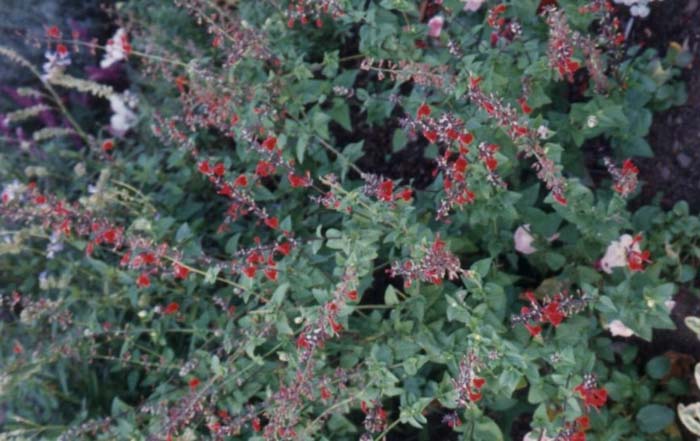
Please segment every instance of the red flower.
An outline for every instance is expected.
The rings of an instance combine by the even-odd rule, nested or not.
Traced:
[[[576,424],[578,429],[582,431],[583,431],[587,430],[590,426],[590,421],[588,415],[584,415],[576,419]]]
[[[212,172],[211,169],[209,162],[205,160],[205,161],[200,162],[198,165],[198,169],[201,173],[209,175]]]
[[[472,381],[473,384],[475,388],[480,389],[482,388],[486,381],[485,379],[479,377],[475,377]]]
[[[487,157],[485,160],[485,164],[487,168],[489,171],[493,171],[497,168],[498,164],[498,161],[493,157]]]
[[[175,278],[185,280],[188,276],[190,271],[188,268],[177,263],[175,263],[174,266],[174,270]]]
[[[231,116],[230,123],[232,126],[237,124],[239,121],[239,116],[235,113]]]
[[[417,114],[417,118],[420,119],[427,117],[429,117],[431,113],[431,109],[430,108],[427,104],[423,103],[418,107]]]
[[[113,229],[108,229],[102,233],[101,238],[107,243],[114,244],[117,240],[117,231]]]
[[[179,310],[180,309],[180,305],[176,302],[172,302],[167,305],[163,311],[163,314],[167,315],[171,315],[176,314]]]
[[[190,380],[188,384],[190,389],[191,390],[195,390],[200,384],[200,380],[196,378],[194,378]]]
[[[24,352],[24,348],[23,347],[19,342],[15,341],[13,345],[13,353],[18,355]]]
[[[275,250],[285,256],[289,255],[292,246],[291,242],[284,242],[286,243],[279,244],[275,246]]]
[[[47,202],[47,198],[46,197],[42,195],[35,196],[34,203],[38,205],[42,205],[46,203]]]
[[[113,140],[109,139],[102,142],[102,150],[106,153],[110,151],[114,148],[114,144]]]
[[[437,141],[438,137],[437,133],[434,131],[429,130],[425,130],[423,131],[423,135],[430,143],[434,143]]]
[[[221,187],[217,193],[224,196],[229,197],[233,196],[233,191],[230,185],[223,183]]]
[[[256,167],[256,175],[257,175],[261,177],[265,177],[275,172],[275,166],[269,162],[264,160],[260,160],[262,161],[259,161]]]
[[[148,275],[149,274],[143,273],[141,274],[140,274],[136,281],[137,286],[140,288],[145,288],[150,286],[150,279]]]
[[[255,276],[256,272],[256,267],[254,266],[247,266],[243,271],[243,272],[247,277],[252,278]]]
[[[262,143],[262,146],[268,150],[272,151],[273,150],[274,150],[277,144],[277,138],[273,136],[269,136],[269,137],[265,139]]]
[[[241,175],[237,177],[234,182],[234,186],[239,187],[244,187],[248,185],[248,181],[246,175]]]
[[[412,199],[413,192],[411,188],[404,188],[401,192],[400,196],[399,197],[405,201],[408,202]]]
[[[538,335],[542,332],[542,327],[538,325],[532,325],[526,324],[524,325],[532,337],[534,337]]]
[[[567,206],[568,201],[567,200],[561,193],[553,193],[553,197],[555,200],[557,202],[563,206]]]
[[[518,102],[521,108],[522,112],[526,114],[530,114],[532,111],[532,109],[528,104],[525,98],[523,97],[522,97],[518,99]]]
[[[218,163],[214,166],[213,171],[213,173],[217,176],[221,177],[222,176],[225,174],[225,167],[223,163]]]
[[[474,138],[472,134],[467,132],[461,135],[460,136],[460,142],[466,145],[466,144],[470,144],[473,140],[473,138]]]
[[[62,57],[66,56],[68,53],[68,48],[63,44],[57,44],[56,48],[56,52]]]
[[[278,274],[277,270],[273,269],[266,269],[264,272],[265,276],[270,280],[272,281],[276,281],[277,279],[277,274]]]
[[[310,348],[310,344],[303,333],[298,336],[296,343],[297,347],[298,348],[302,349],[306,349]]]
[[[354,302],[358,300],[358,293],[356,290],[352,290],[347,293],[347,296],[349,300]]]
[[[255,432],[260,432],[262,427],[261,424],[261,422],[259,418],[254,418],[251,423],[252,427]],[[292,27],[293,25],[293,21],[294,20],[290,19],[290,22],[292,22]]]
[[[461,156],[455,161],[454,166],[455,171],[459,173],[463,173],[466,171],[468,164],[467,160],[462,156]]]
[[[330,391],[327,387],[323,386],[321,389],[320,393],[321,397],[323,400],[327,400],[331,398],[332,396],[331,392]]]
[[[622,170],[623,174],[635,174],[635,175],[639,173],[639,170],[635,165],[630,159],[626,159],[623,163],[623,165]]]
[[[379,185],[377,191],[377,196],[379,200],[386,201],[393,201],[393,182],[390,180],[383,180]]]
[[[273,229],[277,229],[279,226],[279,222],[277,218],[275,217],[269,217],[265,219],[264,222],[267,226]]]
[[[490,115],[492,115],[495,111],[495,107],[490,103],[486,101],[484,101],[482,105],[482,106],[486,112]]]
[[[549,321],[552,325],[556,327],[563,321],[564,315],[559,309],[559,303],[554,301],[543,308],[543,313],[545,320]]]
[[[290,185],[294,188],[307,187],[311,185],[310,173],[307,171],[305,177],[297,176],[291,171],[287,175]]]
[[[56,39],[60,38],[61,34],[61,32],[57,26],[54,25],[47,28],[46,33],[47,37]]]
[[[604,388],[600,388],[592,387],[585,382],[575,387],[574,390],[580,394],[584,400],[585,407],[591,406],[598,409],[604,405],[607,400],[607,390]]]
[[[628,252],[627,263],[628,267],[631,271],[635,272],[642,271],[645,263],[651,263],[650,256],[650,251],[646,250],[639,252],[632,250]]]

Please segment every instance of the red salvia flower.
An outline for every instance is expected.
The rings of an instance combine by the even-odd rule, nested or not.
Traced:
[[[247,175],[241,175],[237,177],[234,182],[234,186],[239,187],[246,187],[248,184],[248,180],[246,176]]]
[[[205,161],[200,162],[198,165],[198,169],[201,173],[206,174],[208,175],[212,173],[212,171],[209,162],[205,160]]]
[[[167,305],[163,311],[164,315],[171,315],[175,314],[179,311],[180,307],[180,305],[176,302],[172,302]]]
[[[213,173],[217,176],[221,177],[224,176],[225,172],[225,167],[223,163],[218,163],[214,166],[213,171]]]
[[[114,147],[114,143],[113,140],[109,139],[102,142],[102,150],[106,153],[110,152]]]
[[[438,136],[437,132],[430,130],[425,130],[423,131],[423,135],[430,143],[434,143],[438,140]]]
[[[252,429],[253,427],[254,432],[260,432],[262,428],[261,421],[259,418],[254,418],[251,423]]]
[[[279,222],[277,218],[275,217],[269,217],[265,219],[264,222],[267,226],[273,229],[277,229],[279,226]]]
[[[269,137],[265,139],[262,143],[262,146],[266,149],[271,151],[274,150],[277,144],[277,138],[273,136],[269,136]]]
[[[292,246],[291,242],[284,242],[286,243],[279,244],[275,246],[275,251],[276,251],[285,256],[289,255],[289,254],[291,250]]]
[[[262,161],[259,161],[256,167],[256,174],[260,177],[265,177],[275,172],[275,166],[269,162],[264,160],[260,160]]]
[[[189,274],[190,270],[188,268],[177,263],[176,262],[173,266],[175,277],[176,279],[180,279],[183,280],[187,278]]]
[[[379,185],[377,192],[377,196],[379,200],[386,201],[393,201],[393,181],[389,180],[383,180]]]
[[[420,119],[424,118],[429,117],[431,113],[431,109],[430,108],[427,104],[423,103],[418,107],[417,114],[417,118]]]
[[[47,28],[46,33],[47,37],[57,39],[61,37],[61,32],[57,26],[54,25]]]
[[[190,380],[188,384],[190,389],[191,390],[195,390],[200,384],[200,380],[196,378],[194,378]]]
[[[148,275],[149,274],[143,273],[141,274],[140,274],[136,281],[137,286],[141,288],[146,288],[150,286],[150,279]]]

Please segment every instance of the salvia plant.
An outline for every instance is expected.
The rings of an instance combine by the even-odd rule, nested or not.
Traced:
[[[674,294],[693,295],[700,249],[700,221],[682,201],[669,211],[639,197],[642,181],[634,158],[653,155],[645,139],[654,113],[685,101],[676,49],[662,56],[628,37],[650,2],[635,2],[636,13],[608,0],[511,1],[396,0],[130,1],[111,9],[116,24],[111,37],[94,36],[68,23],[47,23],[43,35],[23,34],[29,50],[21,54],[0,41],[0,58],[32,79],[21,87],[4,89],[0,162],[1,367],[0,378],[2,439],[249,440],[663,440],[682,439],[674,405],[691,393],[690,373],[679,376],[667,355],[643,359],[638,342],[652,339],[654,329],[673,329]],[[605,146],[592,157],[587,146],[594,141]]]

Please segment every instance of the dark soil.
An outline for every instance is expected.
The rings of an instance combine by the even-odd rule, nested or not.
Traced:
[[[662,194],[661,203],[662,207],[668,209],[677,201],[684,200],[688,202],[693,213],[700,212],[700,167],[695,165],[700,163],[700,0],[676,0],[657,3],[648,18],[640,27],[646,42],[658,50],[663,56],[672,42],[687,46],[694,56],[692,66],[683,72],[682,76],[687,85],[688,99],[686,104],[655,115],[648,139],[654,153],[654,157],[637,161],[640,169],[640,179],[644,182],[641,199],[649,202],[657,193]]]

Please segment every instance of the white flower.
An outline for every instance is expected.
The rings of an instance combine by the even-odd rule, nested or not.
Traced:
[[[534,239],[529,230],[530,226],[529,224],[525,224],[518,227],[515,232],[513,238],[515,246],[516,251],[526,255],[534,253],[537,249],[532,246]]]
[[[634,331],[628,327],[620,320],[616,319],[608,324],[604,325],[604,328],[609,330],[612,336],[630,337],[634,335]]]
[[[128,92],[123,95],[114,94],[109,97],[110,105],[111,108],[114,113],[110,120],[110,127],[118,136],[122,136],[136,124],[137,118],[136,114],[129,108],[135,106],[127,94]]]
[[[481,7],[485,0],[462,0],[466,2],[465,3],[463,10],[468,11],[472,11],[472,12],[476,11]]]
[[[117,62],[125,59],[127,54],[124,46],[128,44],[126,32],[121,28],[119,28],[111,39],[107,43],[105,47],[105,53],[100,63],[101,68],[106,68]]]
[[[641,251],[638,243],[632,236],[625,234],[620,237],[618,241],[613,241],[608,247],[604,256],[600,261],[601,269],[608,274],[612,274],[612,268],[619,267],[623,267],[627,266],[627,257],[630,250],[637,252]]]
[[[674,308],[676,304],[677,303],[673,300],[666,300],[664,303],[664,304],[669,312],[671,312]]]
[[[42,82],[50,81],[54,76],[59,75],[64,71],[65,67],[71,64],[70,52],[66,51],[57,52],[50,51],[46,51],[45,56],[47,60],[42,66],[44,73],[41,77]]]
[[[20,192],[24,191],[24,185],[17,180],[15,180],[8,184],[7,184],[2,192],[1,197],[3,203],[7,203],[15,199]]]
[[[540,434],[534,431],[530,431],[524,436],[523,441],[554,441],[554,439],[547,436],[545,431],[541,437],[540,438]]]
[[[435,38],[439,38],[441,33],[444,22],[444,18],[438,15],[431,18],[428,23],[428,36]]]
[[[650,12],[650,8],[645,4],[639,4],[641,5],[636,5],[631,7],[630,9],[630,13],[634,16],[638,16],[639,17],[644,18],[648,16]]]
[[[597,127],[598,123],[598,119],[595,115],[592,115],[588,116],[586,124],[588,128],[592,128],[590,129]]]

